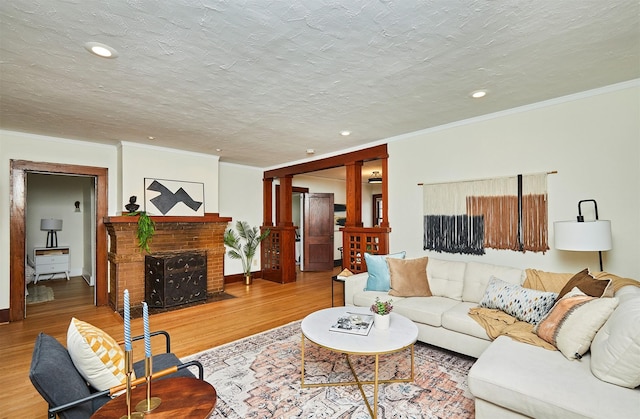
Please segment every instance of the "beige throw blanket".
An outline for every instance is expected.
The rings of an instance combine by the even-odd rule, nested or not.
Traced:
[[[489,337],[493,340],[502,335],[508,336],[518,341],[542,347],[551,350],[557,350],[554,346],[538,337],[533,331],[533,325],[529,323],[518,320],[500,310],[481,307],[470,308],[469,315],[485,329]]]
[[[515,340],[552,350],[557,350],[554,346],[540,338],[533,332],[534,325],[517,319],[500,310],[481,307],[474,307],[469,310],[469,316],[484,328],[492,341],[501,335],[509,336]],[[527,268],[524,287],[542,291],[559,293],[565,285],[574,275],[570,273],[551,273]],[[640,286],[640,282],[628,278],[624,278],[605,272],[591,274],[598,279],[611,279],[614,292],[627,285]]]

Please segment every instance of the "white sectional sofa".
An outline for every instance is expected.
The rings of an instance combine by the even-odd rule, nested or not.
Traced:
[[[426,270],[432,297],[390,297],[386,291],[365,291],[369,274],[363,273],[351,276],[345,281],[345,304],[353,306],[370,306],[378,296],[382,300],[393,299],[394,311],[414,321],[418,327],[420,341],[477,358],[469,374],[469,387],[476,400],[476,418],[640,418],[640,387],[628,388],[623,386],[640,381],[640,288],[629,286],[620,289],[615,296],[621,302],[593,340],[591,351],[578,360],[569,360],[562,353],[516,341],[503,335],[492,341],[482,327],[468,315],[470,308],[479,306],[492,275],[514,285],[522,285],[527,274],[524,270],[475,262],[448,261],[429,258]],[[594,376],[592,356],[600,356],[600,376],[608,381]],[[624,379],[622,385],[613,384],[621,374]]]

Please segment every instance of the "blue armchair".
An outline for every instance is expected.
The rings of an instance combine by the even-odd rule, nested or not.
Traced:
[[[53,419],[58,415],[64,419],[88,419],[92,414],[109,400],[116,389],[97,391],[90,386],[80,374],[73,363],[66,348],[54,338],[44,333],[40,333],[36,338],[29,375],[30,380],[36,389],[49,405],[48,418]],[[165,377],[195,377],[188,367],[198,368],[198,378],[203,379],[203,366],[197,361],[182,363],[170,350],[170,338],[168,333],[163,331],[152,332],[151,336],[164,335],[166,343],[166,353],[153,355],[153,375]],[[137,377],[145,377],[144,360],[134,363],[134,369]],[[143,336],[137,336],[131,340],[141,340]]]

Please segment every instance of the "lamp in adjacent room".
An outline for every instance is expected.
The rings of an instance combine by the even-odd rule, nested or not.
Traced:
[[[379,171],[373,171],[371,175],[368,179],[368,183],[373,184],[378,184],[382,183],[382,179],[381,175]]]
[[[554,236],[555,248],[559,250],[580,251],[595,251],[599,252],[600,271],[603,271],[602,251],[607,251],[612,249],[611,223],[609,220],[599,220],[596,200],[591,199],[579,201],[577,221],[560,221],[554,222]],[[585,202],[593,202],[595,210],[595,220],[585,221],[581,209],[581,204]]]
[[[57,219],[47,218],[49,219],[41,219],[41,224],[40,229],[43,231],[48,231],[47,236],[46,247],[49,248],[58,247],[57,235],[57,231],[62,231],[63,220]]]

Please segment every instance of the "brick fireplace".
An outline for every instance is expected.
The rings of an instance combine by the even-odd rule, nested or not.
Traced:
[[[224,261],[225,249],[223,241],[224,232],[232,218],[222,217],[214,213],[207,213],[202,217],[152,216],[157,228],[150,245],[151,254],[182,251],[189,252],[205,252],[207,262],[207,295],[214,295],[224,291]],[[136,232],[137,228],[137,216],[124,216],[105,217],[104,222],[108,232],[110,243],[108,255],[109,267],[109,305],[117,311],[123,307],[123,291],[128,288],[132,307],[140,306],[145,297],[145,252],[139,250]]]

